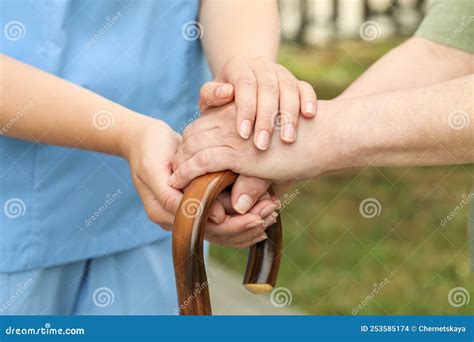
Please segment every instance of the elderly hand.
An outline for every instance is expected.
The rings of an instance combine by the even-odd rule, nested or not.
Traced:
[[[257,177],[279,182],[288,180],[309,178],[328,171],[336,158],[333,139],[332,116],[322,112],[320,107],[319,119],[315,121],[304,121],[300,128],[301,139],[290,145],[284,144],[278,139],[273,139],[274,146],[269,151],[263,152],[258,149],[250,142],[241,138],[233,123],[238,113],[233,103],[221,108],[211,109],[208,114],[193,122],[185,131],[177,153],[173,161],[175,171],[170,179],[169,184],[176,188],[185,187],[192,179],[206,173],[229,169],[242,175]],[[321,101],[320,106],[327,106],[327,101]]]

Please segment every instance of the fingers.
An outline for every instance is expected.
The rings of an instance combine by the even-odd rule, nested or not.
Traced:
[[[257,102],[257,81],[253,71],[246,60],[238,58],[232,58],[224,67],[222,73],[222,78],[234,85],[235,93],[235,102],[237,109],[237,130],[242,138],[247,139],[251,136],[256,114]]]
[[[155,199],[163,209],[174,215],[178,208],[183,193],[167,184],[172,173],[171,166],[171,161],[176,153],[176,148],[171,148],[169,149],[164,149],[160,155],[152,154],[144,155],[141,159],[140,165],[135,169],[139,170],[134,175],[134,183],[137,187],[137,190],[147,194],[146,189],[148,189],[153,195]]]
[[[217,82],[207,82],[201,87],[200,92],[199,106],[201,113],[205,114],[207,110],[212,107],[216,107],[224,105],[229,103],[233,101],[234,97],[234,89],[232,84]]]
[[[223,239],[222,237],[215,235],[209,237],[209,241],[219,244],[224,245],[230,246],[238,248],[247,248],[255,244],[268,238],[268,237],[265,233],[265,229],[262,224],[260,226],[250,229],[245,232],[241,234],[238,234],[229,238]]]
[[[258,199],[266,193],[271,184],[271,181],[258,178],[254,177],[249,177],[240,175],[237,179],[232,189],[232,195],[231,199],[233,208],[239,213],[243,214],[249,211],[254,205]]]
[[[283,142],[288,143],[293,143],[296,139],[296,135],[300,110],[300,97],[297,79],[292,74],[285,70],[278,70],[278,77],[280,93],[279,104],[279,116],[275,120],[275,128],[280,130],[280,137]]]
[[[160,224],[164,229],[169,230],[168,227],[173,224],[174,219],[174,215],[169,212],[165,211],[153,193],[138,177],[134,176],[133,179],[134,184],[141,199],[148,217],[151,221],[157,224]]]
[[[312,86],[308,83],[304,81],[298,81],[298,85],[300,96],[301,109],[301,113],[307,118],[311,118],[315,116],[317,108],[317,97],[315,92]]]
[[[273,118],[278,111],[279,99],[279,84],[277,76],[273,69],[263,64],[254,68],[254,72],[256,76],[258,87],[257,94],[258,98],[257,103],[257,116],[255,124],[254,143],[257,148],[263,151],[267,150],[269,148],[274,125]]]
[[[227,147],[216,147],[199,151],[193,156],[178,167],[169,179],[168,184],[177,189],[181,189],[188,185],[193,179],[207,173],[220,171],[229,169],[234,170],[235,169],[234,164],[236,160],[233,151]]]
[[[215,223],[219,224],[223,222],[225,220],[226,212],[223,204],[218,198],[212,205],[209,212],[209,219]]]
[[[219,224],[215,224],[208,222],[206,229],[206,238],[210,236],[219,236],[219,238],[224,240],[230,237],[243,232],[249,229],[263,224],[264,220],[258,215],[250,213],[249,214],[232,216],[227,215],[223,223]]]
[[[201,151],[206,149],[215,147],[224,146],[223,138],[221,134],[217,134],[211,130],[209,131],[205,131],[198,134],[188,136],[183,139],[179,148],[173,160],[173,166],[175,170],[183,163],[197,153]]]
[[[231,232],[226,228],[224,224],[214,228],[213,232],[208,234],[206,237],[207,240],[214,243],[231,246],[238,248],[246,248],[255,244],[268,238],[265,232],[266,229],[276,222],[277,213],[273,213],[262,222],[252,227],[243,227],[240,229],[235,229]]]

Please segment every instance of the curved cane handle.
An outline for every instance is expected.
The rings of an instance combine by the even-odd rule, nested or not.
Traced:
[[[212,315],[209,291],[204,261],[203,250],[204,231],[207,222],[209,209],[217,196],[236,180],[237,174],[231,171],[221,171],[196,178],[186,190],[178,209],[174,224],[172,245],[173,249],[173,259],[178,297],[179,310],[181,315]],[[281,221],[279,216],[276,223],[269,227],[266,231],[269,238],[250,247],[246,271],[243,283],[248,290],[254,293],[264,293],[271,290],[275,285],[280,262],[282,241]]]

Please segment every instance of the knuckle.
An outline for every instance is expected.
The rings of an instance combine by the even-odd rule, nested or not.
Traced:
[[[256,105],[253,103],[249,102],[245,102],[245,103],[242,104],[242,103],[237,104],[237,110],[243,112],[247,118],[248,117],[249,117],[253,119],[254,114],[255,116],[256,109]]]
[[[207,151],[209,150],[203,150],[196,154],[196,165],[202,169],[206,169],[209,164],[211,160],[211,154]]]
[[[146,213],[149,220],[154,223],[156,224],[160,224],[159,219],[157,215],[154,211],[147,209],[146,208]]]
[[[192,136],[190,136],[186,138],[182,144],[183,148],[183,152],[184,152],[187,154],[192,154],[194,150],[196,147],[196,139]]]
[[[298,86],[296,79],[286,76],[284,76],[280,78],[281,85],[292,90],[296,90]]]
[[[270,78],[263,79],[260,83],[259,81],[259,86],[269,92],[274,93],[278,92],[279,86],[278,88],[278,83],[276,79],[277,78],[273,78],[269,77]]]
[[[191,135],[193,131],[193,123],[192,123],[188,125],[187,125],[183,131],[183,133],[182,137],[185,139]]]
[[[175,171],[175,173],[179,180],[180,179],[188,179],[189,177],[190,172],[189,169],[189,162],[187,162],[183,164]]]
[[[237,109],[235,103],[231,103],[231,104],[225,106],[222,112],[224,117],[226,118],[225,122],[219,122],[219,127],[224,126],[226,126],[227,121],[229,116],[235,117],[234,116],[236,115],[236,111]]]
[[[162,191],[158,196],[160,204],[161,202],[162,207],[168,210],[169,209],[173,207],[173,197],[169,192],[165,191]]]
[[[262,179],[257,179],[250,182],[249,181],[249,186],[254,193],[255,194],[263,195],[267,190],[269,188],[270,184],[269,182]]]
[[[271,113],[264,110],[262,110],[258,112],[256,125],[257,129],[257,130],[264,129],[270,130],[273,128],[274,124],[275,116],[279,114],[277,113],[279,112]]]
[[[256,81],[254,77],[250,74],[246,74],[246,75],[239,76],[236,80],[236,84],[239,86],[246,86],[255,87],[256,85]]]
[[[314,90],[312,86],[312,85],[305,81],[299,81],[299,84],[302,89],[307,92],[314,92]]]

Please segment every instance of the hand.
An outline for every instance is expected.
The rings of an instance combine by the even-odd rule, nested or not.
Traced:
[[[200,107],[204,113],[211,107],[221,106],[233,101],[235,88],[235,102],[237,110],[236,123],[239,134],[242,138],[247,139],[251,136],[255,125],[254,144],[259,150],[267,150],[270,146],[272,134],[275,128],[279,130],[281,141],[290,144],[296,141],[296,134],[300,113],[307,118],[313,118],[316,113],[317,98],[312,86],[306,82],[297,80],[287,69],[262,57],[252,58],[246,58],[234,57],[227,62],[217,76],[214,82],[208,82],[201,88]]]
[[[295,144],[289,145],[281,143],[277,138],[273,138],[274,147],[267,152],[263,152],[255,148],[251,142],[241,139],[233,124],[236,116],[236,110],[233,104],[210,110],[209,114],[200,118],[187,127],[173,163],[175,171],[170,179],[170,185],[176,188],[185,187],[193,178],[206,173],[229,169],[242,175],[257,177],[279,182],[295,179],[304,179],[316,176],[334,169],[339,156],[337,145],[334,141],[333,115],[322,109],[327,108],[329,101],[321,101],[319,119],[315,121],[306,121],[300,127],[300,138]]]
[[[167,183],[172,171],[172,161],[177,151],[181,137],[163,122],[153,119],[145,118],[143,123],[132,129],[133,134],[124,134],[123,151],[122,155],[129,161],[133,182],[143,203],[146,212],[151,221],[158,224],[167,230],[171,230],[178,207],[183,195],[182,192],[171,187]],[[277,208],[275,200],[268,195],[260,199],[256,205],[246,215],[236,215],[230,205],[230,195],[225,193],[220,196],[211,209],[210,215],[217,223],[209,221],[206,228],[205,237],[208,241],[221,244],[225,244],[237,247],[247,247],[266,238],[264,221],[270,222],[275,219],[274,213]]]

